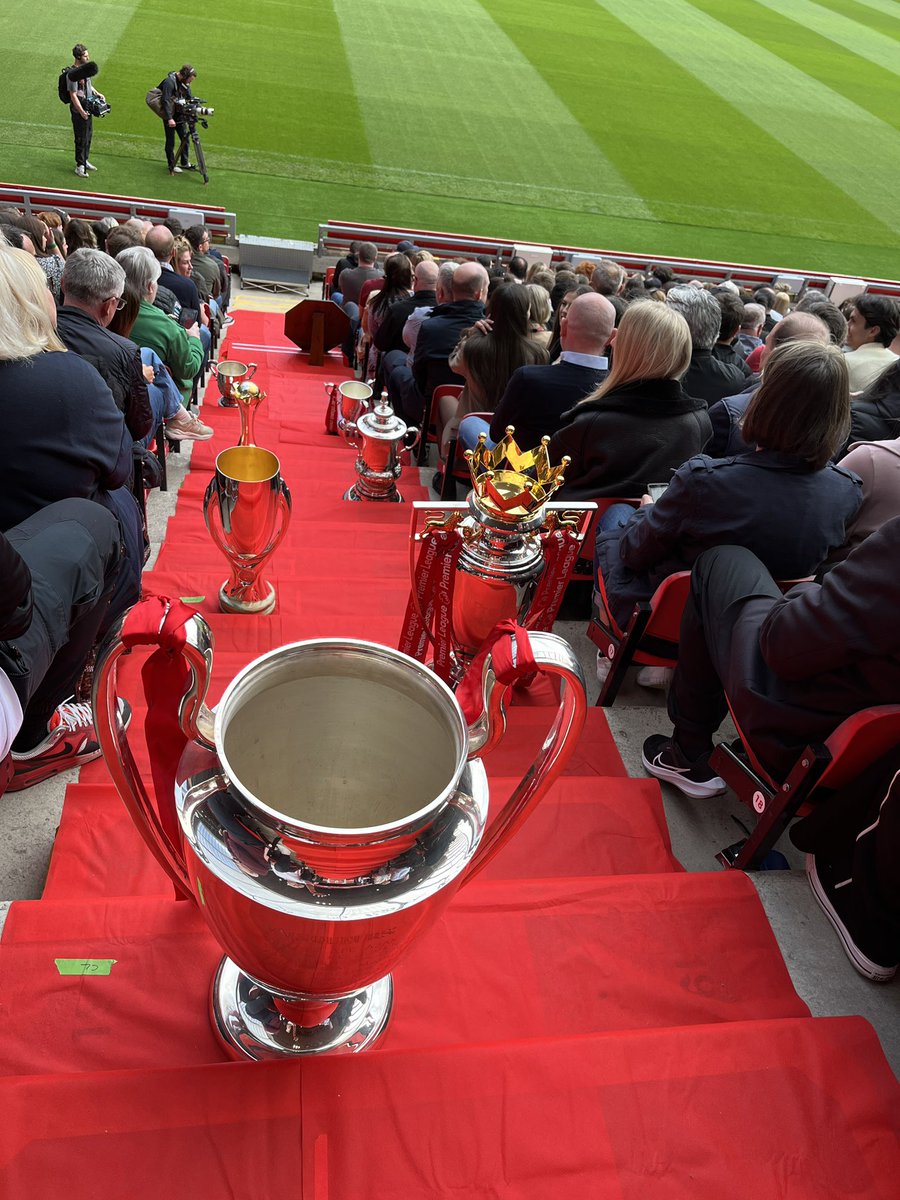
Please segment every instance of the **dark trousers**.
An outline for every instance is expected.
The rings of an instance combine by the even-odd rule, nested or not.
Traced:
[[[24,721],[13,747],[18,750],[30,749],[46,734],[47,722],[58,705],[72,695],[109,606],[122,555],[121,534],[117,519],[105,507],[79,497],[51,504],[7,532],[6,537],[28,566],[32,577],[33,618],[29,629],[20,637],[0,643],[0,664],[16,691],[24,713]]]
[[[187,128],[182,122],[176,122],[175,126],[171,127],[164,120],[165,138],[165,150],[167,163],[170,170],[176,165],[175,156],[176,135],[180,142],[187,137]],[[185,140],[181,151],[179,165],[183,167],[187,166],[189,161],[188,152],[188,144]]]
[[[394,350],[383,356],[381,366],[385,386],[388,391],[390,402],[395,412],[409,425],[421,426],[425,418],[426,400],[417,386],[412,373],[406,362],[406,351]]]
[[[92,138],[92,117],[88,116],[86,120],[79,115],[74,106],[70,106],[74,137],[76,166],[86,166],[88,161]]]

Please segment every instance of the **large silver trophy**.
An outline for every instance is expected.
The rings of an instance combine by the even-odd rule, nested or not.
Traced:
[[[362,413],[354,422],[353,435],[358,440],[349,444],[358,446],[359,451],[355,465],[358,480],[345,494],[343,499],[353,501],[401,502],[402,498],[396,485],[402,473],[401,454],[413,448],[419,440],[419,431],[414,427],[409,427],[393,412],[385,392],[373,411]]]
[[[514,656],[497,643],[485,663],[481,682],[483,709],[470,727],[453,692],[430,670],[393,649],[355,640],[310,641],[283,646],[251,662],[231,681],[214,713],[203,703],[212,667],[212,635],[207,623],[180,604],[154,598],[139,605],[112,631],[100,654],[93,683],[96,729],[112,778],[147,845],[182,893],[194,898],[225,954],[212,984],[211,1021],[226,1050],[236,1059],[289,1059],[312,1053],[361,1050],[376,1040],[388,1021],[392,999],[391,970],[410,945],[436,921],[458,887],[498,851],[559,775],[579,736],[585,717],[584,685],[578,663],[568,645],[549,633],[530,636],[537,667],[560,680],[562,697],[541,753],[485,834],[489,787],[478,754],[490,750],[503,735],[505,686],[494,678]],[[149,800],[117,715],[117,662],[135,644],[152,644],[181,675],[165,697],[187,740],[174,774],[174,793]]]
[[[417,502],[412,505],[410,549],[411,593],[398,648],[423,662],[431,651],[436,672],[455,687],[485,640],[500,621],[513,618],[528,629],[550,630],[597,507],[593,502],[552,503],[550,499],[563,482],[568,458],[555,468],[549,462],[546,437],[536,450],[524,452],[515,444],[511,425],[502,441],[489,451],[481,434],[477,449],[466,453],[474,486],[465,504]]]

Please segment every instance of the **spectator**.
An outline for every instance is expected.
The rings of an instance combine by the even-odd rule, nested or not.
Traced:
[[[874,382],[860,396],[851,398],[851,420],[850,441],[876,441],[892,439],[900,435],[900,362],[895,362],[875,378]]]
[[[891,440],[853,443],[847,455],[841,460],[841,467],[858,475],[862,481],[863,502],[847,532],[847,538],[843,546],[832,551],[827,561],[828,566],[844,559],[864,540],[888,521],[900,515],[900,437]]]
[[[767,363],[765,377],[743,419],[747,437],[758,444],[757,451],[721,460],[699,455],[682,464],[655,505],[645,496],[640,509],[631,512],[626,523],[610,530],[605,513],[596,545],[596,554],[613,618],[624,629],[637,602],[648,600],[664,578],[690,567],[702,551],[714,545],[739,544],[756,553],[776,578],[789,579],[810,575],[834,547],[841,546],[862,502],[860,478],[830,462],[837,446],[842,445],[849,425],[849,392],[844,356],[833,346],[801,341],[789,343],[775,351]]]
[[[93,228],[89,222],[76,218],[68,222],[65,227],[65,238],[68,255],[80,248],[97,248],[98,243]]]
[[[125,563],[117,581],[110,616],[118,615],[139,598],[143,548],[143,533],[139,512],[130,488],[133,472],[132,439],[110,390],[93,366],[67,351],[55,331],[56,310],[46,285],[46,278],[30,256],[13,248],[0,247],[0,392],[4,397],[4,435],[0,448],[0,529],[10,529],[55,501],[77,497],[99,501],[118,517],[126,545]]]
[[[829,327],[831,342],[839,347],[843,347],[846,343],[847,331],[847,321],[843,314],[838,307],[824,297],[821,292],[809,291],[796,306],[794,311],[812,313],[820,318]]]
[[[692,353],[690,366],[683,380],[684,389],[688,394],[704,401],[709,407],[724,397],[733,395],[741,390],[747,377],[745,368],[722,362],[712,355],[712,349],[718,338],[721,324],[721,307],[717,299],[709,292],[689,286],[672,288],[667,294],[667,304],[686,319],[692,339]]]
[[[576,283],[564,291],[555,309],[551,329],[551,337],[548,346],[548,353],[551,363],[558,359],[561,351],[561,340],[560,333],[562,319],[572,302],[579,296],[590,293],[592,289],[585,282]],[[576,276],[576,280],[583,280],[583,276]],[[606,350],[604,346],[604,356]]]
[[[601,259],[594,269],[590,277],[590,283],[593,290],[601,295],[610,296],[620,294],[624,289],[626,281],[626,272],[619,264],[607,259]]]
[[[765,339],[781,318],[781,314],[775,309],[776,295],[774,289],[767,287],[761,287],[756,289],[753,295],[754,302],[762,305],[766,312],[766,318],[763,325],[762,335]]]
[[[169,369],[185,400],[190,396],[192,381],[200,369],[203,353],[197,323],[186,330],[176,321],[154,306],[161,269],[157,260],[146,246],[124,250],[118,260],[137,289],[141,299],[139,313],[132,329],[132,339],[140,346],[153,348]]]
[[[358,252],[359,264],[356,268],[347,268],[341,275],[341,291],[343,298],[342,305],[352,319],[358,319],[359,313],[358,306],[362,285],[368,280],[382,278],[383,272],[377,267],[378,251],[373,242],[361,242]],[[352,304],[353,310],[347,307]]]
[[[15,223],[31,240],[38,265],[47,277],[48,284],[55,300],[59,303],[60,293],[60,282],[64,261],[57,249],[48,227],[41,219],[33,216],[20,216]]]
[[[712,349],[713,356],[723,363],[733,366],[742,372],[745,380],[749,379],[752,373],[745,363],[744,356],[738,352],[735,344],[744,315],[744,306],[738,297],[729,289],[720,289],[713,293],[719,304],[721,311],[720,328],[718,338]]]
[[[369,349],[366,376],[373,379],[378,373],[379,353],[373,341],[391,306],[396,302],[402,302],[411,297],[412,279],[412,269],[410,261],[405,253],[397,253],[388,257],[385,262],[385,273],[383,279],[375,282],[375,289],[369,294],[362,316],[361,326],[369,345]]]
[[[551,338],[550,322],[552,317],[552,307],[549,293],[545,287],[536,283],[530,283],[525,285],[528,291],[529,299],[529,329],[531,338],[547,348]]]
[[[707,449],[710,456],[716,458],[745,453],[755,448],[748,444],[742,430],[742,421],[748,406],[759,385],[759,377],[750,377],[743,392],[727,397],[713,405],[709,411],[713,434]],[[791,341],[810,340],[826,344],[829,340],[828,329],[818,316],[812,313],[794,312],[776,324],[766,339],[760,359],[760,371],[764,369],[766,361],[775,349]]]
[[[413,311],[420,308],[432,308],[436,302],[436,287],[439,271],[437,263],[432,260],[424,260],[415,267],[412,295],[394,300],[386,309],[373,336],[374,345],[383,355],[393,350],[405,352],[406,348],[403,338],[403,330],[407,320]]]
[[[331,287],[331,298],[337,303],[341,304],[342,298],[340,284],[340,276],[344,270],[356,268],[359,264],[358,255],[360,244],[359,240],[353,240],[350,244],[347,255],[339,259],[336,265]]]
[[[115,516],[104,507],[81,497],[51,502],[0,536],[0,568],[5,585],[0,596],[0,790],[18,791],[100,756],[89,703],[75,703],[73,695],[109,607],[121,559],[121,533]],[[128,708],[122,712],[127,724]]]
[[[537,448],[543,436],[552,436],[560,426],[563,414],[596,389],[608,375],[608,362],[605,353],[614,325],[615,312],[609,301],[585,287],[583,294],[566,307],[561,324],[562,351],[558,362],[551,365],[530,365],[521,367],[513,373],[489,424],[476,416],[466,417],[460,427],[460,439],[466,447],[474,447],[481,432],[489,434],[488,442],[491,446],[503,437],[507,426],[514,425],[517,444],[524,449]]]
[[[466,381],[460,398],[446,397],[441,402],[439,421],[445,443],[454,435],[462,418],[475,411],[493,412],[515,370],[524,365],[544,364],[548,361],[546,351],[530,333],[530,284],[505,283],[488,300],[486,321],[465,331],[449,360],[449,366]]]
[[[900,309],[893,298],[864,294],[855,298],[848,319],[847,345],[849,349],[847,356],[851,392],[861,392],[874,383],[880,374],[897,361],[897,356],[888,349],[900,330]]]
[[[218,300],[223,293],[223,277],[224,269],[210,253],[210,236],[206,225],[197,225],[186,230],[184,235],[191,246],[193,270],[194,274],[202,277],[209,295],[213,299]]]
[[[743,314],[735,344],[735,349],[745,360],[751,351],[763,344],[761,332],[765,320],[766,312],[762,305],[753,303],[743,305]]]
[[[614,339],[615,354],[609,376],[592,394],[562,415],[562,425],[552,437],[549,449],[551,461],[558,464],[566,454],[571,458],[560,498],[579,500],[608,496],[631,497],[645,492],[648,483],[665,480],[671,470],[702,450],[711,434],[706,406],[685,393],[680,381],[690,362],[690,334],[684,319],[667,307],[650,300],[629,306]]]
[[[515,256],[510,260],[508,269],[511,276],[518,282],[523,283],[526,281],[526,277],[528,270],[528,265],[525,259],[520,256]]]
[[[107,235],[105,245],[106,253],[116,259],[122,251],[129,248],[143,245],[143,239],[141,233],[133,226],[123,225],[115,226]]]

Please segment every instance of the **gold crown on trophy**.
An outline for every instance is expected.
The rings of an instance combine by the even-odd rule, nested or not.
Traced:
[[[465,452],[476,496],[482,504],[502,516],[521,518],[530,514],[545,504],[564,481],[564,472],[570,461],[566,455],[557,467],[551,467],[547,448],[551,439],[546,436],[541,439],[541,444],[535,450],[521,451],[514,438],[514,426],[509,425],[502,440],[492,450],[486,447],[486,434],[480,433],[477,448]]]

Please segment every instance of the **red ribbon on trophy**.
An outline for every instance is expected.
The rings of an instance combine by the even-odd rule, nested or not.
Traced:
[[[151,645],[158,647],[142,666],[142,678],[148,712],[145,728],[159,820],[172,844],[178,846],[181,836],[173,801],[176,770],[187,741],[181,727],[179,716],[180,700],[185,695],[190,668],[181,651],[186,641],[185,625],[195,611],[180,601],[152,595],[136,605],[127,614],[120,639],[127,646]]]
[[[340,397],[338,387],[336,383],[331,385],[325,417],[325,433],[333,435],[338,435],[337,417]]]
[[[551,631],[560,607],[572,571],[582,548],[582,540],[569,529],[555,529],[542,537],[544,561],[544,568],[530,608],[527,620],[528,628],[540,631]]]
[[[413,590],[407,605],[398,649],[419,661],[424,661],[429,642],[433,642],[435,647],[434,670],[444,681],[449,681],[452,664],[451,653],[451,614],[456,565],[462,546],[462,538],[458,530],[434,529],[423,535],[421,548],[415,566]]]
[[[533,654],[527,631],[510,617],[498,623],[471,663],[457,689],[456,696],[468,724],[472,724],[482,712],[483,704],[482,674],[486,657],[491,654],[491,666],[498,683],[510,686],[521,681],[533,678],[539,669]]]

